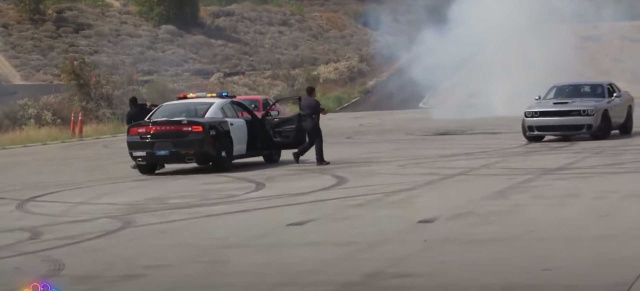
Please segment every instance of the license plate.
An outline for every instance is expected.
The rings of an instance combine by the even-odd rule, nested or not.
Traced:
[[[146,156],[146,152],[132,152],[132,156],[137,157],[139,157]]]
[[[154,149],[156,151],[169,151],[173,149],[173,146],[171,142],[157,142],[156,144],[155,142]]]
[[[155,152],[156,156],[167,156],[171,153],[168,151],[157,151]]]

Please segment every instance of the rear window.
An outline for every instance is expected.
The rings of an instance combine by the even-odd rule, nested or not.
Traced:
[[[162,119],[189,118],[204,118],[209,110],[214,104],[210,102],[186,102],[184,103],[178,103],[166,104],[159,107],[152,115],[149,119],[153,120]]]

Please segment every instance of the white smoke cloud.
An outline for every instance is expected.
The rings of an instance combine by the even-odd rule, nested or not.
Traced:
[[[429,94],[429,105],[432,109],[432,115],[437,118],[460,118],[484,116],[519,115],[524,107],[533,100],[534,96],[543,94],[553,84],[558,82],[598,78],[580,53],[581,37],[570,28],[578,22],[600,22],[609,19],[626,19],[630,17],[628,7],[620,1],[551,0],[456,0],[448,11],[448,22],[444,27],[431,25],[422,29],[414,44],[406,50],[395,47],[395,52],[408,60],[411,76],[420,83]]]

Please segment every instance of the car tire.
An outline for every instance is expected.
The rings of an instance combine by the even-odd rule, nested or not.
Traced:
[[[202,167],[206,167],[211,165],[211,161],[209,159],[205,159],[201,158],[200,159],[196,159],[196,163],[197,165]]]
[[[156,172],[158,168],[158,164],[138,164],[137,167],[138,170],[141,174],[146,175],[154,175]]]
[[[633,130],[634,121],[633,118],[633,112],[631,107],[629,107],[627,111],[627,114],[625,119],[622,125],[620,126],[619,131],[620,135],[627,136],[632,134]]]
[[[522,120],[521,128],[522,130],[523,137],[529,142],[542,142],[545,138],[545,136],[532,136],[528,135],[528,132],[525,125],[524,120]]]
[[[213,163],[215,169],[221,172],[225,172],[230,171],[233,167],[233,142],[230,140],[226,140],[228,141],[223,142],[219,148],[219,151],[217,156]]]
[[[601,119],[600,123],[597,127],[590,135],[592,139],[597,140],[604,140],[609,138],[611,134],[612,128],[612,122],[609,114],[608,111],[605,111]]]
[[[272,150],[267,154],[263,155],[263,160],[264,158],[265,163],[270,164],[275,164],[280,162],[282,151],[280,150]]]

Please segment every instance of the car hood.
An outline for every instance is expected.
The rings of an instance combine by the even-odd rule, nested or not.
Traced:
[[[584,109],[595,109],[607,102],[607,99],[556,99],[552,100],[542,100],[535,103],[528,107],[527,110],[561,110]]]

